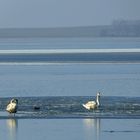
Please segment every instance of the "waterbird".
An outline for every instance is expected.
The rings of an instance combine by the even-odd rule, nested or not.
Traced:
[[[40,106],[34,105],[33,108],[35,110],[40,110]]]
[[[12,99],[9,103],[6,108],[6,111],[10,113],[10,114],[14,113],[14,116],[17,111],[18,107],[18,99]]]
[[[85,104],[82,104],[84,108],[86,108],[88,110],[92,110],[98,108],[100,105],[100,92],[98,92],[96,96],[96,101],[89,101]]]

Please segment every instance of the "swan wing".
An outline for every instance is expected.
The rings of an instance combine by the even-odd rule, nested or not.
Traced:
[[[7,111],[10,113],[16,113],[17,111],[17,105],[13,103],[11,103],[7,105],[6,110]]]
[[[90,110],[90,106],[85,105],[87,104],[82,104],[84,108],[87,108],[85,109]]]
[[[7,110],[9,112],[12,107],[11,103],[10,105],[9,103],[6,108],[6,112]]]
[[[83,107],[89,110],[92,109],[94,109],[96,106],[96,102],[94,101],[89,101],[85,104],[83,104]]]

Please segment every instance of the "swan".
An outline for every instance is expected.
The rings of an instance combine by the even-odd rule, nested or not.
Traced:
[[[13,113],[14,113],[14,116],[17,111],[18,107],[18,100],[16,99],[12,99],[8,105],[7,104],[6,111],[10,113],[10,114]]]
[[[96,101],[89,101],[85,104],[82,104],[84,108],[87,108],[85,109],[90,110],[98,108],[100,105],[100,92],[98,92],[96,96]]]

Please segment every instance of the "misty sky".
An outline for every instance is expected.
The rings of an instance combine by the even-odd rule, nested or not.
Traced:
[[[110,24],[113,20],[120,19],[124,19],[131,20],[140,19],[140,0],[0,0],[0,28],[13,27],[53,27],[82,26],[95,25]]]

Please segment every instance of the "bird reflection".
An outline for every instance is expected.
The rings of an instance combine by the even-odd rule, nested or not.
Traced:
[[[83,120],[85,132],[87,134],[85,134],[87,139],[92,139],[99,140],[100,134],[100,119],[85,119]]]
[[[7,122],[7,128],[9,133],[8,136],[9,134],[9,139],[12,140],[17,140],[17,134],[18,124],[18,120],[16,119],[8,119]]]

